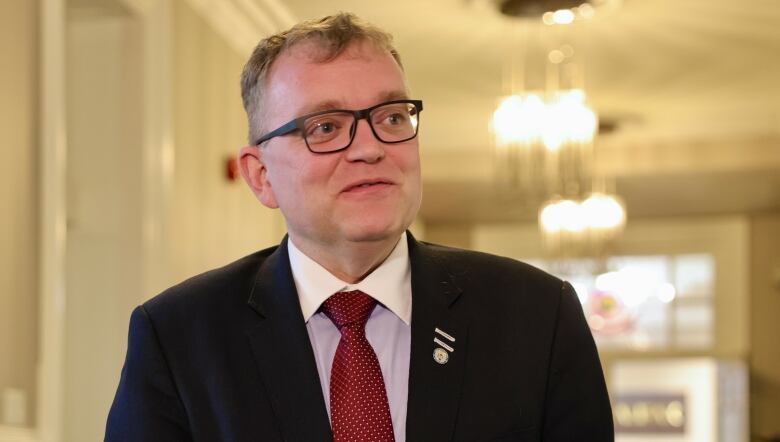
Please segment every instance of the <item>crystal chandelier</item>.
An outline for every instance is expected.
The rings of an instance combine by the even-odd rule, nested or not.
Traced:
[[[526,83],[525,78],[514,78],[521,69],[512,66],[512,92],[500,101],[493,115],[491,126],[495,138],[497,175],[501,185],[523,193],[527,199],[541,201],[538,217],[539,225],[547,250],[556,257],[599,256],[606,254],[609,244],[624,230],[626,214],[622,200],[607,190],[608,179],[596,173],[594,143],[598,130],[598,117],[588,103],[582,84],[581,67],[570,44],[558,44],[548,51],[542,65],[545,71],[543,88],[532,92],[524,88],[516,91],[514,85]],[[558,11],[542,14],[544,26],[561,26],[571,22],[568,15]],[[533,60],[524,60],[524,69],[528,69]]]

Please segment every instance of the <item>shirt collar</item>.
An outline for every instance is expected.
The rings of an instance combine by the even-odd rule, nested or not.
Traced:
[[[314,315],[325,300],[336,292],[343,291],[359,290],[367,294],[382,304],[408,325],[411,323],[411,272],[406,233],[404,232],[391,253],[383,263],[361,281],[355,284],[350,284],[339,279],[298,249],[288,237],[288,247],[290,263],[304,319],[306,323]]]

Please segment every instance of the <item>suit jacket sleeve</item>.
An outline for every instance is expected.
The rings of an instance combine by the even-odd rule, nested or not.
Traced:
[[[143,306],[139,306],[133,312],[131,318],[126,361],[121,373],[120,383],[108,417],[105,440],[110,442],[127,441],[167,441],[174,442],[191,440],[186,414],[150,316]]]
[[[614,440],[613,420],[607,391],[596,347],[584,316],[581,305],[570,283],[564,283],[558,311],[550,365],[545,408],[544,430],[544,441],[591,441],[598,442]]]

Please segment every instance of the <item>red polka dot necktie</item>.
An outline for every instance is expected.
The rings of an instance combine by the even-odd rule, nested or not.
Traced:
[[[395,441],[386,391],[380,367],[375,353],[365,335],[365,325],[376,303],[374,299],[360,291],[337,292],[323,303],[322,310],[333,322],[339,330],[341,335],[332,366],[330,384],[330,396],[331,418],[334,442],[368,441],[387,442]]]

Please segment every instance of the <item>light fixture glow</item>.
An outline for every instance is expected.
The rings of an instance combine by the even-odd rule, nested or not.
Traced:
[[[560,204],[560,214],[562,217],[563,230],[571,233],[579,233],[584,231],[587,227],[583,216],[581,204],[572,200],[564,200],[558,204]]]
[[[591,228],[598,229],[615,229],[624,226],[626,217],[623,205],[615,196],[598,193],[593,193],[582,203],[584,215],[587,219],[587,223]]]
[[[575,15],[572,10],[568,9],[559,9],[553,13],[553,19],[554,23],[562,25],[570,24],[575,20]]]
[[[551,63],[556,64],[558,64],[562,62],[566,57],[564,53],[559,49],[554,49],[548,53],[548,59]]]
[[[540,223],[544,231],[557,233],[563,230],[563,216],[561,212],[560,207],[557,201],[553,201],[543,206],[540,212]]]
[[[542,205],[537,215],[546,248],[553,254],[563,257],[584,256],[602,256],[625,225],[626,214],[622,202],[616,197],[605,194],[588,195],[594,188],[607,188],[606,178],[598,175],[596,168],[594,140],[599,128],[598,116],[588,104],[582,85],[581,68],[573,46],[564,41],[546,51],[544,90],[515,93],[514,88],[518,83],[518,70],[520,84],[525,84],[526,62],[520,67],[513,62],[511,76],[512,95],[502,98],[492,116],[490,126],[495,139],[497,176],[514,190],[527,189],[532,197],[559,195]],[[560,9],[542,14],[545,24],[568,24],[580,18],[580,12],[589,13],[588,7],[580,5],[572,9]]]
[[[588,19],[593,17],[595,14],[595,10],[591,4],[586,2],[586,3],[581,4],[578,9],[579,15],[584,18]]]
[[[492,125],[498,147],[502,147],[513,144],[527,144],[535,142],[540,136],[540,127],[544,125],[545,104],[537,94],[527,94],[525,95],[513,95],[503,98],[493,115]]]
[[[537,93],[516,94],[503,98],[493,115],[492,126],[498,147],[502,147],[512,144],[526,144],[541,141],[547,149],[553,151],[559,149],[563,144],[571,142],[584,143],[592,141],[595,136],[598,126],[597,115],[586,105],[584,92],[580,89],[573,89],[559,92],[547,99]]]
[[[544,230],[553,233],[559,233],[563,232],[578,233],[582,232],[587,228],[582,215],[582,206],[577,202],[572,200],[564,199],[562,200],[555,200],[550,202],[543,207],[540,212],[540,222]]]
[[[674,286],[670,283],[662,283],[657,287],[656,295],[661,302],[666,303],[670,303],[675,299],[676,295],[676,290]]]

